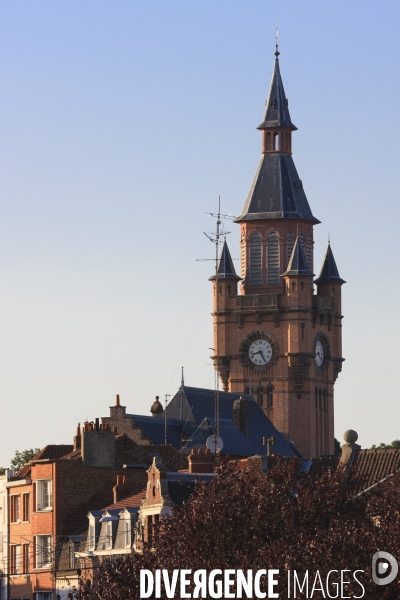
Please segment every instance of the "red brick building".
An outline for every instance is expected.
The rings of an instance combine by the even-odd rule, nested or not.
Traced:
[[[146,468],[152,459],[133,442],[104,426],[86,423],[83,432],[74,437],[74,445],[48,445],[28,464],[23,467],[7,484],[9,515],[8,579],[9,599],[36,600],[54,600],[56,591],[56,574],[59,569],[60,552],[64,541],[87,526],[87,514],[90,508],[99,509],[113,502],[113,488],[117,475],[124,476],[125,490],[132,492],[142,489],[147,481]],[[142,462],[137,468],[127,469],[122,466],[127,460],[132,463]],[[70,560],[73,566],[74,555],[72,551]]]
[[[241,215],[234,220],[240,224],[240,249],[241,265],[240,278],[236,274],[226,241],[223,247],[217,271],[211,278],[213,289],[214,364],[220,376],[224,391],[252,394],[277,429],[300,450],[305,457],[314,457],[334,453],[334,384],[342,366],[342,330],[341,287],[344,282],[339,275],[330,245],[327,249],[319,277],[314,280],[314,252],[313,227],[320,222],[313,215],[292,158],[292,133],[297,129],[291,120],[281,77],[277,49],[274,71],[262,121],[258,127],[262,135],[262,152],[260,162]]]

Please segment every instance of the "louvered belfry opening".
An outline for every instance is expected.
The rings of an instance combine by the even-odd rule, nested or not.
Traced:
[[[262,284],[262,243],[261,236],[259,233],[255,233],[251,236],[250,243],[250,285],[261,286]]]
[[[268,234],[267,241],[267,285],[279,285],[280,283],[279,246],[279,240],[277,232],[272,232]]]
[[[290,231],[287,235],[286,248],[286,265],[288,265],[292,254],[294,243],[294,234]]]
[[[310,235],[307,235],[306,252],[306,258],[308,267],[312,273],[313,267],[313,243]]]

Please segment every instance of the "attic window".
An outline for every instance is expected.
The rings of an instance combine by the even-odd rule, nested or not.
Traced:
[[[285,98],[284,102],[284,106],[287,107],[289,103],[287,98]]]
[[[271,104],[271,108],[276,109],[277,107],[277,101],[276,99],[272,99],[270,106]]]

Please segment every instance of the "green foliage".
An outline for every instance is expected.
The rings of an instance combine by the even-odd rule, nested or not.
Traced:
[[[18,471],[25,464],[31,460],[40,450],[40,448],[32,449],[33,448],[22,451],[23,452],[15,451],[14,457],[11,461],[11,466],[10,468],[14,470],[14,472]]]
[[[388,444],[382,443],[377,446],[375,444],[371,446],[371,449],[400,449],[400,441],[399,439],[397,439],[391,442],[391,444]]]
[[[341,445],[339,441],[335,437],[334,440],[334,452],[335,456],[339,456],[340,458],[342,450],[341,449]]]
[[[297,462],[281,460],[267,476],[238,470],[233,462],[222,464],[216,471],[214,479],[210,484],[198,483],[195,492],[186,504],[174,509],[172,516],[162,519],[153,550],[145,547],[142,554],[129,555],[124,559],[100,567],[93,587],[80,590],[79,600],[140,600],[139,575],[140,569],[166,569],[171,573],[173,569],[244,569],[279,569],[283,575],[288,569],[303,573],[307,570],[326,574],[332,569],[365,572],[358,574],[369,600],[393,600],[393,590],[390,585],[383,589],[372,582],[371,573],[371,558],[377,550],[383,548],[395,556],[400,556],[400,488],[398,475],[360,495],[357,492],[360,481],[356,473],[326,470],[320,475],[297,475]],[[353,579],[346,588],[347,597],[360,597],[360,586]],[[280,598],[286,597],[286,577],[282,575],[279,579]]]
[[[0,467],[0,475],[4,475],[5,474],[5,470],[7,469]]]

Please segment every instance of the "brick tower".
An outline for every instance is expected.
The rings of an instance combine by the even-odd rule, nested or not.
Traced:
[[[240,224],[241,276],[237,277],[227,244],[223,245],[217,272],[211,279],[213,286],[214,366],[218,370],[224,391],[251,393],[273,423],[308,458],[334,453],[334,383],[342,367],[341,315],[341,287],[344,282],[339,275],[330,245],[327,249],[319,277],[313,283],[313,226],[319,223],[312,213],[292,158],[291,135],[296,129],[291,120],[279,67],[279,52],[276,48],[274,70],[262,122],[258,127],[262,135],[262,156],[241,215],[234,220]]]

